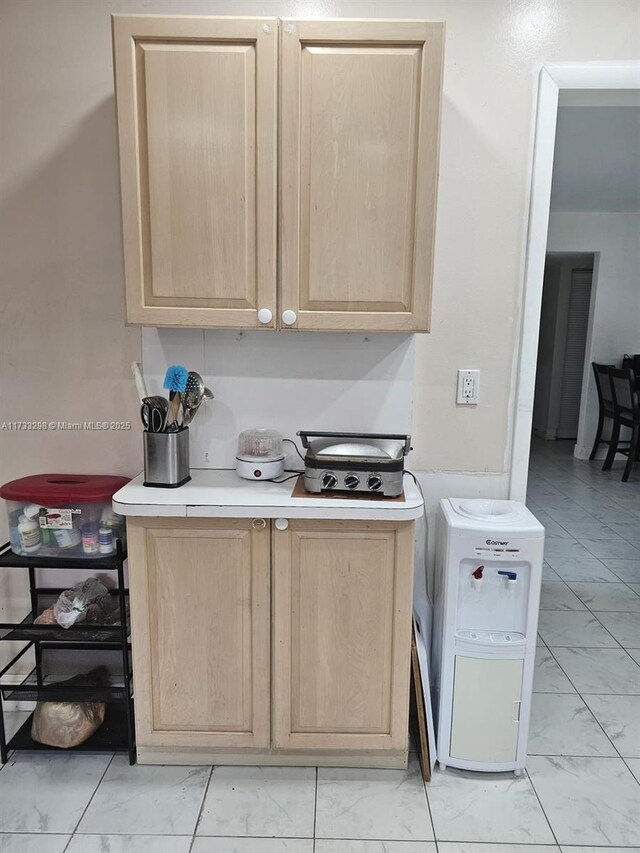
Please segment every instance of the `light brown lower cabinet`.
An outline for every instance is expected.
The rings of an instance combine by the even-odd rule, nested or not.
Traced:
[[[406,762],[414,531],[414,522],[291,520],[284,531],[261,519],[182,519],[129,518],[129,568],[138,760],[148,763],[316,764],[358,766],[401,766]]]

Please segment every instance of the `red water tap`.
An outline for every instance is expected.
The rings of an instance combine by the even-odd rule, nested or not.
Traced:
[[[472,576],[477,580],[483,579],[483,575],[484,565],[480,565],[472,574]]]

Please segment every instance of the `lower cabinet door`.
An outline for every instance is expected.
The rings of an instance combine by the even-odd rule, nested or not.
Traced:
[[[450,754],[454,758],[491,764],[512,762],[516,759],[523,666],[523,660],[482,659],[456,655],[455,662]]]
[[[269,673],[270,663],[270,526],[255,529],[251,519],[137,519],[129,521],[129,560],[137,742],[139,746],[203,747],[214,748],[268,748],[270,739]]]
[[[309,751],[406,750],[407,744],[414,523],[292,520],[286,530],[274,529],[273,616],[274,621],[272,738],[274,749]]]

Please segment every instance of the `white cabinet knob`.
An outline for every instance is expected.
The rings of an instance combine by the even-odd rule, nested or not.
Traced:
[[[258,321],[262,324],[270,324],[273,318],[273,315],[271,310],[267,308],[263,308],[258,311],[257,317]]]
[[[278,530],[286,530],[289,525],[288,519],[284,518],[277,518],[275,521],[275,525]]]
[[[285,325],[290,326],[296,322],[297,318],[296,312],[290,309],[283,311],[281,320]]]

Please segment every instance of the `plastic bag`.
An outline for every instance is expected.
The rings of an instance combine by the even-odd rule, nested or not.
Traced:
[[[61,748],[72,748],[84,742],[96,732],[104,721],[106,706],[104,702],[48,702],[37,702],[32,722],[31,735],[33,740],[49,746]],[[67,687],[77,683],[83,686],[103,684],[108,679],[105,667],[97,667],[90,672],[73,677],[62,683]]]
[[[34,624],[38,624],[57,625],[53,605],[45,610],[34,620]]]
[[[57,623],[64,628],[68,628],[77,622],[84,621],[106,624],[110,619],[114,606],[112,599],[106,587],[96,577],[91,577],[69,589],[62,592],[54,605],[54,612]]]

